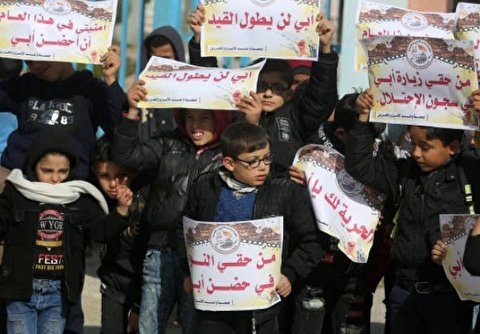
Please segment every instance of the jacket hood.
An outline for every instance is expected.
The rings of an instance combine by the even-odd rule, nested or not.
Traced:
[[[29,181],[36,181],[37,179],[35,171],[35,166],[40,159],[47,154],[53,152],[65,154],[70,159],[70,172],[67,180],[75,179],[75,169],[78,163],[78,146],[72,137],[64,130],[52,128],[47,128],[49,129],[42,130],[36,137],[27,155],[26,165],[24,167],[24,173]]]
[[[227,127],[231,124],[232,120],[232,111],[228,110],[220,110],[212,111],[215,117],[215,128],[216,128],[213,141],[208,144],[210,145],[216,143],[219,139],[223,131]],[[176,109],[174,113],[174,117],[175,123],[177,128],[184,137],[189,138],[185,128],[185,113],[187,109]]]
[[[176,55],[175,60],[185,62],[185,53],[184,48],[183,41],[180,35],[176,29],[171,26],[163,26],[154,30],[148,35],[144,39],[142,45],[142,53],[141,57],[142,65],[142,69],[144,69],[150,57],[150,52],[148,46],[152,38],[156,36],[163,36],[168,39],[171,43],[174,49]]]

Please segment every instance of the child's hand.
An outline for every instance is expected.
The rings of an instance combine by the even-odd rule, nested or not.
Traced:
[[[363,91],[357,98],[356,102],[357,108],[360,112],[359,117],[359,121],[366,122],[368,122],[369,114],[374,105],[374,99],[373,94],[370,89]]]
[[[193,291],[193,284],[190,276],[184,279],[184,283],[183,284],[184,290],[187,294],[191,294]]]
[[[305,185],[305,173],[299,168],[293,165],[289,167],[289,172],[291,180],[303,186]]]
[[[204,24],[205,20],[205,10],[204,6],[200,3],[197,7],[196,11],[191,14],[187,17],[187,22],[189,26],[194,34],[194,38],[196,43],[200,43],[201,35],[201,26]]]
[[[325,54],[331,53],[332,49],[332,41],[334,33],[334,25],[332,21],[326,19],[325,14],[321,13],[317,15],[316,19],[318,23],[316,31],[319,34],[321,47],[321,52]]]
[[[244,113],[247,121],[255,125],[259,125],[259,123],[262,111],[262,106],[261,99],[259,95],[252,91],[249,96],[243,96],[240,100],[236,105],[239,111]]]
[[[445,259],[447,251],[446,246],[443,241],[439,240],[438,240],[436,244],[433,247],[431,253],[431,260],[437,264],[441,265],[443,260]]]
[[[145,82],[142,80],[138,80],[134,82],[134,84],[128,89],[127,94],[128,102],[130,107],[134,107],[136,108],[138,103],[145,100],[147,95],[147,91],[145,87]]]
[[[116,75],[119,69],[121,64],[120,55],[120,50],[118,46],[112,46],[108,48],[107,53],[101,57],[102,67],[102,73],[105,81],[107,85],[111,85],[116,79]]]
[[[287,277],[282,274],[276,288],[276,290],[280,295],[281,296],[285,298],[286,297],[291,293],[291,284]]]
[[[117,198],[116,196],[117,204],[117,212],[123,216],[127,216],[128,214],[128,210],[132,203],[133,197],[133,193],[130,189],[127,184],[128,182],[128,177],[126,177],[121,181],[117,179],[116,180],[116,186]]]

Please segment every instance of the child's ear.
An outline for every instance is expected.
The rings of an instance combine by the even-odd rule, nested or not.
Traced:
[[[455,140],[453,141],[447,145],[449,152],[450,155],[452,156],[458,153],[460,149],[461,145],[461,143],[457,140]]]
[[[233,172],[234,168],[234,159],[230,157],[224,157],[223,160],[223,165],[228,171]]]

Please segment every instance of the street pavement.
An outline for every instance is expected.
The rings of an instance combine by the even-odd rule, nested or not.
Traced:
[[[85,313],[85,334],[98,334],[100,331],[101,307],[101,299],[99,290],[100,282],[95,272],[99,265],[99,257],[97,252],[94,252],[93,255],[87,258],[87,272],[84,289],[82,297],[83,308]],[[371,334],[383,334],[385,319],[385,308],[382,302],[384,298],[383,288],[383,284],[381,283],[374,296],[372,315]],[[181,328],[170,321],[166,334],[181,334]]]

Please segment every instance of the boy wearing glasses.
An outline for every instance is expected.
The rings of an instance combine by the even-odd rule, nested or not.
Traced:
[[[259,127],[246,122],[233,124],[223,132],[220,140],[223,157],[223,170],[201,175],[194,184],[191,190],[185,216],[201,221],[230,222],[264,218],[272,216],[284,216],[284,246],[282,256],[281,277],[276,287],[277,292],[283,297],[287,297],[291,292],[293,282],[298,278],[305,278],[317,264],[323,253],[320,243],[320,233],[315,226],[315,221],[308,193],[304,188],[285,178],[269,179],[270,166],[273,161],[273,157],[270,151],[270,140],[265,131]],[[279,332],[277,319],[279,308],[278,304],[264,310],[230,311],[214,312],[197,310],[197,328],[200,333],[245,333],[250,332],[274,334]],[[192,292],[191,280],[187,278],[185,286],[187,291]],[[286,249],[293,244],[297,245],[296,249]]]
[[[263,128],[271,138],[272,144],[271,148],[275,158],[271,168],[273,175],[287,176],[289,167],[293,161],[296,152],[330,115],[334,108],[338,98],[337,87],[337,74],[338,56],[332,48],[332,40],[334,33],[333,23],[325,18],[324,14],[318,14],[317,19],[317,30],[320,41],[320,50],[318,60],[312,63],[310,82],[298,86],[295,92],[290,91],[293,81],[293,72],[287,60],[268,59],[260,74],[256,93],[251,92],[249,96],[243,97],[237,105],[239,111],[244,113],[247,121]],[[200,57],[200,29],[205,20],[205,8],[200,4],[197,9],[187,20],[195,35],[189,43],[189,53],[192,64],[202,66],[216,66],[216,57]]]

